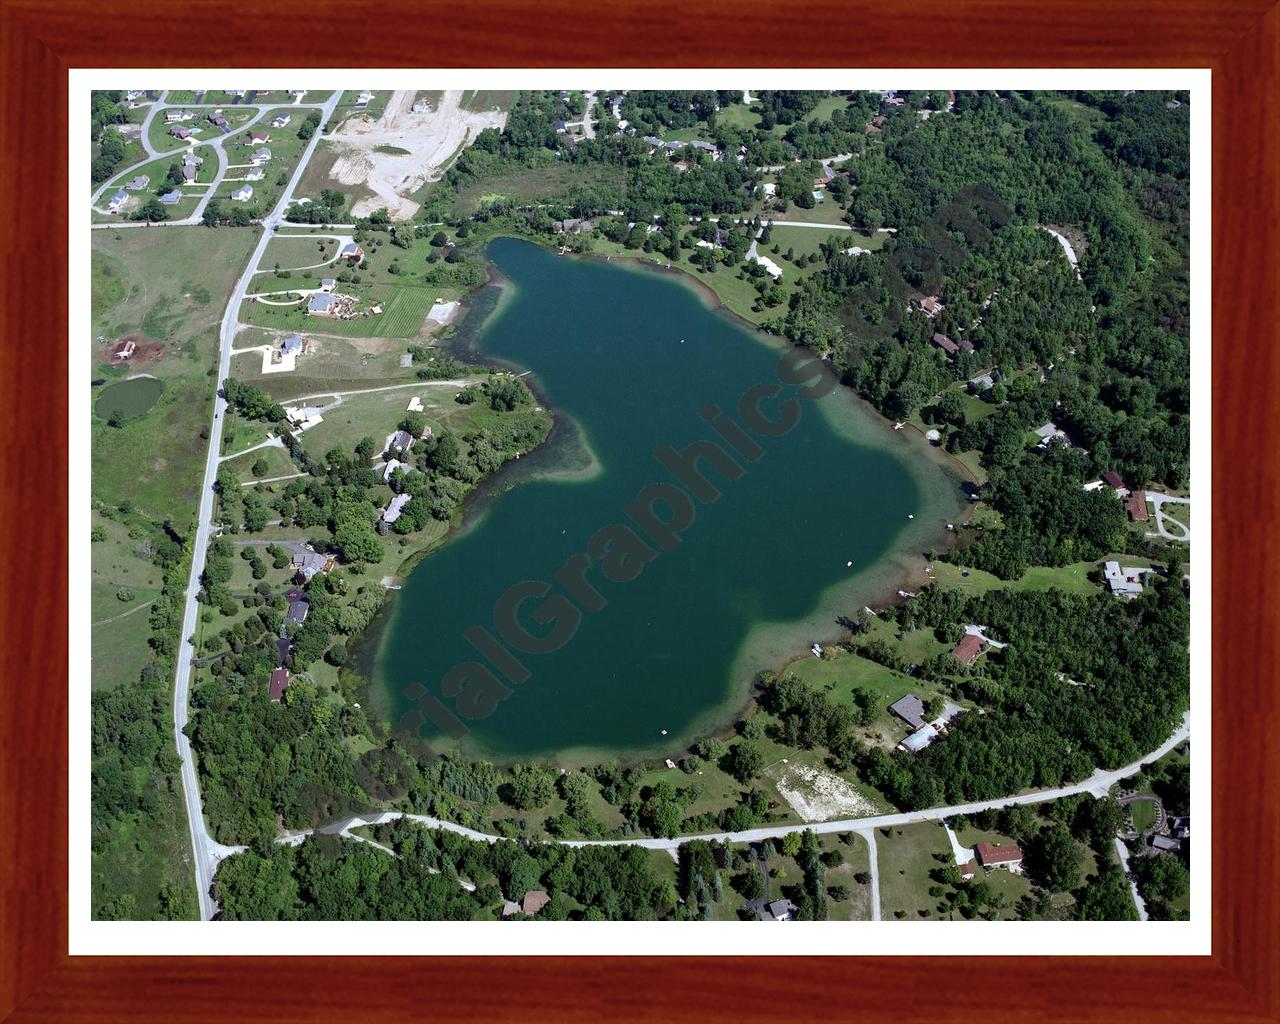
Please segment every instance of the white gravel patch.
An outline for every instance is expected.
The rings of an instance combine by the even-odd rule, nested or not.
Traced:
[[[779,792],[801,818],[807,821],[821,821],[839,817],[858,817],[872,815],[876,810],[875,805],[844,779],[830,772],[808,765],[779,765],[774,771],[775,781]]]

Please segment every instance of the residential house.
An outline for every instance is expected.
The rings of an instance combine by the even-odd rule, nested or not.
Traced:
[[[1125,500],[1125,507],[1132,520],[1136,522],[1149,520],[1149,515],[1147,507],[1146,493],[1143,489],[1131,492]]]
[[[366,106],[373,100],[374,92],[366,90],[359,93],[357,100],[357,105]]]
[[[408,494],[397,494],[390,501],[382,513],[379,525],[380,530],[395,523],[400,516],[404,508],[410,501],[412,496]]]
[[[250,164],[254,166],[260,166],[270,161],[272,154],[269,148],[264,147],[254,151],[249,160]]]
[[[994,379],[988,374],[984,374],[968,380],[969,390],[975,394],[981,394],[994,386]]]
[[[334,293],[322,291],[311,294],[307,308],[307,313],[315,315],[332,315],[338,298]]]
[[[956,659],[966,666],[971,665],[983,651],[987,645],[982,637],[967,632],[951,652]]]
[[[1150,837],[1149,844],[1152,849],[1158,852],[1167,853],[1174,853],[1180,851],[1181,847],[1181,841],[1170,836],[1160,835],[1154,835]]]
[[[141,191],[149,186],[150,178],[148,175],[138,175],[133,178],[124,185],[124,189],[128,191]]]
[[[780,899],[769,903],[761,912],[762,920],[783,921],[792,921],[797,907],[790,899]]]
[[[412,464],[393,458],[385,463],[383,475],[384,482],[390,482],[395,470],[401,469],[407,472],[413,468]]]
[[[230,125],[221,110],[215,110],[207,116],[207,120],[216,127],[225,133],[230,130]]]
[[[386,448],[388,449],[398,449],[403,452],[407,452],[411,448],[414,438],[410,433],[404,430],[398,430],[388,437]]]
[[[576,218],[569,218],[554,222],[553,229],[558,233],[580,234],[591,232],[594,228],[594,222],[588,219]]]
[[[924,313],[930,317],[934,317],[944,309],[944,304],[940,301],[938,296],[927,296],[919,302],[919,307]]]
[[[889,711],[900,719],[913,729],[919,729],[927,723],[923,717],[924,705],[920,698],[914,694],[908,694],[889,705]]]
[[[959,866],[959,871],[961,880],[966,882],[971,880],[975,877],[977,868],[976,861],[971,860]]]
[[[170,109],[165,112],[164,121],[165,125],[172,125],[191,120],[195,117],[194,113],[188,110],[182,109]]]
[[[295,622],[300,625],[304,623],[309,611],[309,599],[304,591],[293,589],[284,594],[288,604],[285,619],[286,623]]]
[[[280,702],[287,687],[288,687],[290,680],[288,671],[281,667],[273,670],[270,677],[269,688],[270,700],[274,702]]]
[[[159,201],[163,204],[172,206],[180,202],[183,197],[183,193],[179,190],[175,189],[159,197]]]
[[[876,115],[867,125],[865,130],[866,134],[881,134],[887,119],[886,115]]]
[[[1121,567],[1118,561],[1111,560],[1104,563],[1104,581],[1112,594],[1122,599],[1130,600],[1140,595],[1143,590],[1142,576],[1152,570],[1148,568],[1136,567]]]
[[[1114,470],[1109,470],[1103,474],[1103,480],[1105,484],[1113,489],[1116,493],[1122,497],[1128,495],[1128,489],[1122,477]]]
[[[271,127],[276,128],[282,128],[288,125],[291,120],[291,115],[286,114],[282,114],[273,119],[270,123]]]
[[[960,338],[955,342],[963,351],[971,353],[975,351],[975,347],[972,342],[965,338]]]
[[[1178,817],[1174,816],[1170,816],[1167,821],[1170,832],[1176,839],[1189,839],[1190,830],[1189,825],[1190,818],[1187,816]]]
[[[184,157],[182,169],[182,174],[184,183],[191,183],[195,181],[198,175],[199,166],[203,163],[203,158],[197,156],[191,153],[187,153]]]
[[[191,131],[183,125],[176,125],[170,128],[168,134],[177,139],[185,141],[191,137]]]
[[[525,893],[520,908],[522,913],[529,916],[535,916],[552,900],[545,890],[532,890]]]
[[[333,556],[319,553],[309,548],[301,551],[295,551],[292,557],[292,565],[296,568],[295,582],[301,583],[310,579],[318,573],[326,573],[332,571],[336,561]]]
[[[978,861],[981,866],[989,868],[1002,868],[1020,875],[1023,856],[1021,849],[1017,844],[992,844],[983,842],[975,845],[974,850]]]
[[[251,134],[244,144],[247,146],[260,146],[270,141],[270,134],[261,132],[256,132]]]
[[[565,133],[567,130],[567,126],[565,121],[557,118],[554,122],[554,130],[558,133]]]
[[[323,421],[320,407],[285,407],[285,412],[288,422],[299,431],[303,431]]]
[[[306,344],[304,339],[300,335],[295,334],[285,337],[280,347],[283,355],[296,355],[301,353],[305,350]]]
[[[501,918],[505,919],[513,916],[521,912],[521,907],[519,903],[508,900],[504,902],[501,914]]]
[[[1049,421],[1034,430],[1035,435],[1040,438],[1037,447],[1043,449],[1048,448],[1055,438],[1062,440],[1064,444],[1070,443],[1068,437],[1053,421]]]
[[[107,209],[109,213],[117,213],[129,197],[124,190],[118,190],[109,201],[107,205]]]
[[[954,341],[944,334],[935,332],[932,338],[932,343],[942,349],[949,355],[954,355],[959,351],[959,347]]]
[[[232,192],[230,198],[235,201],[242,202],[246,202],[253,196],[253,186],[245,184],[241,186]]]
[[[898,745],[900,749],[913,753],[918,753],[932,743],[940,734],[938,729],[933,724],[926,724],[908,736]]]
[[[343,246],[339,253],[339,259],[344,259],[353,261],[358,263],[365,257],[362,248],[354,242],[343,244]]]
[[[428,103],[424,100],[417,100],[411,105],[411,113],[425,113],[428,109]]]
[[[336,279],[332,278],[326,278],[321,280],[320,285],[320,290],[323,292],[332,292],[336,285]]]
[[[265,176],[265,172],[260,168],[248,172],[243,176],[245,181],[261,181]]]

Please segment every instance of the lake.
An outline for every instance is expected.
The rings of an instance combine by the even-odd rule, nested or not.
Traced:
[[[503,238],[490,243],[489,257],[507,283],[504,297],[477,335],[478,354],[521,371],[558,418],[550,443],[508,468],[468,506],[467,522],[446,543],[417,564],[395,597],[377,656],[373,694],[393,722],[416,707],[423,737],[459,740],[463,749],[500,758],[676,750],[698,734],[724,726],[745,702],[753,674],[841,634],[834,620],[890,593],[965,506],[958,482],[923,443],[908,441],[841,387],[818,399],[803,399],[799,388],[834,383],[816,360],[719,312],[688,281],[635,266],[563,257],[527,242]],[[718,441],[720,451],[676,472],[654,454],[666,445],[678,454],[700,441]],[[526,583],[505,626],[517,643],[506,640],[494,612],[505,592]],[[779,385],[779,362],[789,354],[808,363]],[[738,450],[703,415],[712,404],[729,415],[719,423]],[[752,402],[750,423],[739,416],[744,393]]]

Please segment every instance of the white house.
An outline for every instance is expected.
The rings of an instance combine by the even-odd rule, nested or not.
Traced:
[[[253,196],[253,188],[249,185],[243,185],[231,193],[231,200],[242,202],[246,202]]]

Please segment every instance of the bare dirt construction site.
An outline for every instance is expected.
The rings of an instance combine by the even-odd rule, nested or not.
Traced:
[[[778,792],[805,821],[821,821],[839,817],[859,817],[875,813],[875,805],[845,780],[825,770],[804,765],[783,765],[771,770]]]
[[[501,110],[475,111],[462,109],[462,91],[445,91],[434,109],[413,113],[415,92],[408,89],[394,92],[381,117],[373,121],[355,117],[345,123],[332,139],[337,154],[329,175],[341,185],[364,185],[375,194],[359,199],[353,207],[354,216],[365,216],[384,206],[393,220],[407,220],[413,216],[419,205],[408,197],[430,181],[438,180],[456,155],[487,127],[503,128],[507,115]]]

